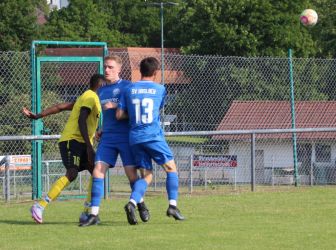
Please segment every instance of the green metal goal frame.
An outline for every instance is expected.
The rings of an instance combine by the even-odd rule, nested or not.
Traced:
[[[31,86],[32,90],[31,94],[32,98],[31,107],[32,112],[37,113],[41,112],[41,76],[40,71],[42,63],[55,62],[94,62],[99,63],[99,73],[103,74],[103,63],[104,57],[108,55],[107,42],[83,42],[61,41],[32,41],[31,48],[31,62],[32,84]],[[74,46],[101,47],[103,50],[103,56],[92,57],[72,56],[36,56],[36,49],[38,45]],[[32,142],[32,199],[37,199],[42,197],[42,148],[43,140],[36,140]],[[32,134],[35,136],[39,136],[43,134],[43,123],[41,119],[36,120],[32,120]]]

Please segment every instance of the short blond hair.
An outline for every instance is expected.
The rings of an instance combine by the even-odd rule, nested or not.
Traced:
[[[114,61],[120,65],[121,67],[122,65],[122,60],[119,56],[113,55],[111,56],[107,56],[104,58],[104,62],[105,61],[111,60]]]

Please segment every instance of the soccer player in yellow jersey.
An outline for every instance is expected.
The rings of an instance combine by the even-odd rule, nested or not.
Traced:
[[[94,165],[95,153],[92,145],[94,136],[98,125],[99,117],[101,112],[101,108],[97,92],[98,88],[104,83],[105,79],[103,75],[95,74],[90,78],[90,89],[86,91],[77,99],[75,103],[63,103],[55,105],[45,110],[38,114],[34,114],[29,110],[25,108],[23,110],[24,115],[32,119],[38,119],[48,115],[58,113],[64,110],[72,110],[69,118],[61,135],[59,142],[59,148],[63,163],[66,169],[66,173],[55,182],[45,197],[34,204],[31,208],[31,214],[33,219],[38,223],[42,223],[43,221],[42,215],[44,210],[50,202],[56,199],[59,195],[77,176],[79,171],[87,170],[92,174]],[[90,200],[92,198],[89,197],[86,199]],[[89,186],[89,194],[91,190]]]

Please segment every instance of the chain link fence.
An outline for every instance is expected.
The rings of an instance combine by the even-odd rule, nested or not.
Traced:
[[[217,131],[272,129],[292,129],[292,117],[289,60],[285,58],[252,58],[188,55],[165,53],[165,76],[163,80],[168,92],[166,104],[162,118],[165,130],[169,135],[167,139],[174,152],[179,169],[181,192],[211,191],[230,192],[251,187],[251,136],[246,134],[210,134]],[[332,130],[328,132],[316,132],[297,133],[293,141],[293,133],[256,134],[254,157],[255,161],[255,181],[257,185],[274,187],[290,186],[295,183],[295,169],[300,185],[317,185],[336,184],[336,134]],[[336,128],[335,60],[293,58],[294,75],[295,119],[296,128]],[[31,135],[31,121],[21,114],[22,106],[31,107],[31,87],[30,56],[28,52],[0,52],[0,100],[3,110],[0,114],[0,136]],[[90,76],[98,71],[96,63],[54,62],[45,64],[41,68],[42,110],[58,102],[72,101],[86,90]],[[0,197],[14,199],[31,198],[32,182],[29,158],[21,162],[14,157],[31,155],[31,140],[0,141],[1,166],[0,171]],[[42,182],[43,192],[47,192],[53,182],[65,172],[59,153],[57,140],[48,140],[43,142],[43,159]],[[123,60],[122,78],[135,81],[140,79],[139,63],[144,57],[153,56],[160,60],[159,52],[114,51],[110,50],[110,54],[119,55]],[[131,192],[119,160],[117,166],[109,171],[111,192]],[[68,117],[68,111],[42,119],[44,126],[43,134],[60,134]],[[89,176],[88,172],[84,172],[63,193],[74,195],[85,195]],[[149,192],[154,191],[165,192],[165,172],[157,165],[154,170],[153,182],[149,188]],[[209,131],[208,135],[188,135],[174,134],[192,131]],[[6,161],[5,157],[14,156],[11,162]],[[162,82],[159,75],[157,81]]]

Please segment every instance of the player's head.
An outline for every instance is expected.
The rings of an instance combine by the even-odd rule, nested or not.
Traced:
[[[156,75],[156,73],[159,69],[159,62],[156,58],[152,57],[146,57],[148,58],[144,58],[140,63],[140,68],[141,76],[144,77],[152,77]]]
[[[103,85],[103,84],[106,80],[104,76],[104,75],[99,74],[95,74],[91,76],[89,86],[91,90],[96,91],[99,87]]]
[[[116,56],[106,56],[104,59],[104,69],[105,77],[108,82],[113,82],[118,80],[119,78],[119,74],[121,70],[122,65],[122,61],[120,57]]]

